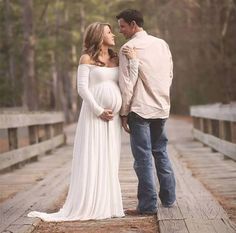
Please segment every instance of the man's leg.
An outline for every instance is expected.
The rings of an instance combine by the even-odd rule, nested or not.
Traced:
[[[157,210],[157,198],[156,185],[153,172],[152,154],[151,145],[151,141],[149,124],[148,120],[144,119],[135,113],[131,112],[129,116],[129,120],[128,121],[131,132],[130,139],[131,137],[131,147],[133,155],[135,160],[134,164],[134,168],[138,178],[138,205],[137,210],[141,213],[155,213]]]
[[[175,186],[176,186],[174,174],[167,152],[167,144],[168,140],[165,133],[164,128],[166,119],[154,119],[152,120],[151,121],[150,128],[151,134],[152,148],[152,152],[155,160],[155,164],[158,178],[160,185],[160,189],[159,196],[163,205],[169,207],[167,206],[171,206],[174,202],[176,198],[175,190]]]

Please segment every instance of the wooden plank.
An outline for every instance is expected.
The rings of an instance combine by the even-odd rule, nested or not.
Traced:
[[[158,220],[179,220],[184,219],[180,209],[178,205],[178,201],[172,208],[164,208],[161,204],[159,200],[158,205],[158,210],[157,217],[158,215]]]
[[[160,233],[189,233],[188,229],[186,227],[184,220],[160,220],[162,221],[158,221],[159,225],[159,227]],[[204,233],[202,232],[197,232],[200,233]]]
[[[25,147],[21,148],[11,151],[0,154],[0,170],[7,168],[17,163],[21,162],[30,158],[41,154],[49,150],[57,147],[58,146],[63,144],[65,139],[64,136],[65,135],[59,135],[49,140],[41,142],[42,143],[35,144]]]
[[[185,219],[218,219],[227,218],[226,214],[222,208],[215,200],[216,199],[208,198],[196,198],[192,196],[184,196],[180,199],[179,197],[177,200],[180,210],[182,214]]]
[[[172,163],[176,177],[177,183],[177,204],[184,218],[199,218],[206,219],[219,218],[223,218],[227,217],[225,212],[220,205],[216,202],[214,198],[205,188],[199,181],[192,176],[191,171],[183,166],[177,159],[178,154],[172,146],[168,146]],[[164,214],[161,209],[160,210],[160,214]],[[162,219],[164,218],[162,215]]]
[[[204,147],[203,146],[196,148],[190,148],[185,150],[187,151],[191,151],[191,153],[199,154],[200,152],[200,157],[203,152],[204,154],[207,153],[211,153],[212,151],[212,149],[208,147]]]
[[[187,172],[183,175],[179,176],[177,171],[179,170],[175,169],[177,175],[176,175],[181,181],[179,182],[181,186],[182,192],[185,195],[181,196],[181,199],[178,199],[178,203],[181,209],[182,215],[183,213],[184,218],[201,218],[205,219],[222,218],[227,218],[227,215],[223,209],[218,203],[215,199],[205,188],[201,183],[200,181],[199,181],[190,175],[192,174]]]
[[[202,184],[192,176],[190,170],[183,166],[183,164],[177,159],[179,155],[177,151],[175,151],[174,147],[170,145],[168,148],[172,163],[173,168],[176,176],[177,186],[177,200],[175,205],[171,208],[164,208],[159,204],[158,215],[160,233],[179,232],[198,233],[202,232],[207,233],[223,233],[227,232],[231,233],[235,232],[235,228],[231,226],[226,213],[223,209],[210,193],[206,190]]]
[[[2,202],[8,198],[11,198],[19,192],[30,188],[36,183],[44,179],[46,175],[52,172],[55,168],[63,166],[67,161],[71,159],[72,154],[64,149],[69,147],[65,145],[65,147],[55,150],[53,154],[41,158],[35,163],[29,163],[20,169],[15,170],[10,173],[0,174],[0,189],[1,191],[0,202]],[[62,153],[58,153],[59,150]]]
[[[234,160],[236,160],[236,144],[222,140],[214,136],[207,134],[205,134],[200,131],[196,129],[193,129],[193,134],[195,138],[199,140],[205,144],[231,158]]]
[[[19,224],[16,224],[12,225],[7,229],[4,231],[2,232],[5,233],[29,233],[34,232],[32,231],[36,228],[35,227],[34,225],[25,225]]]
[[[31,189],[20,193],[15,196],[11,199],[7,201],[0,205],[1,213],[1,217],[0,232],[5,230],[13,224],[23,222],[27,213],[31,210],[46,211],[52,203],[54,203],[60,195],[64,192],[67,187],[69,182],[70,174],[71,160],[67,164],[61,168],[57,169],[50,174],[46,179],[40,182]],[[33,220],[37,220],[36,218]]]
[[[210,220],[192,219],[186,219],[185,222],[188,229],[189,233],[201,233],[199,232],[206,233],[235,233],[235,229],[229,224],[227,220],[219,219]]]
[[[210,190],[221,200],[223,200],[224,205],[230,207],[230,209],[234,210],[236,206],[233,201],[236,195],[236,185],[235,181],[236,175],[236,165],[235,161],[231,160],[225,160],[221,154],[217,153],[204,153],[199,156],[196,152],[191,153],[191,148],[190,150],[186,150],[184,145],[184,149],[181,149],[182,145],[177,148],[181,153],[181,161],[185,161],[187,165],[193,172],[207,187]]]
[[[177,206],[182,215],[182,219],[185,223],[187,232],[191,233],[198,232],[198,233],[202,232],[207,233],[212,232],[216,233],[223,232],[236,232],[236,228],[232,224],[225,211],[215,199],[197,179],[192,176],[191,169],[198,178],[198,174],[200,174],[206,179],[208,175],[219,176],[226,173],[231,175],[227,176],[229,182],[222,180],[222,181],[217,177],[213,186],[217,185],[221,185],[220,190],[235,189],[234,186],[235,162],[232,160],[224,160],[222,153],[215,153],[208,151],[201,143],[195,144],[192,139],[192,135],[189,133],[191,129],[190,125],[182,122],[176,121],[177,127],[172,122],[172,135],[169,135],[170,141],[173,145],[169,144],[168,150],[169,152],[176,177],[177,185],[176,189],[177,191]],[[169,212],[165,213],[160,207],[159,210],[158,216],[163,219],[168,217]],[[183,136],[179,136],[179,129],[181,131]],[[190,171],[187,167],[191,167]],[[167,223],[168,225],[168,220],[166,218]],[[232,207],[232,202],[230,202],[230,203]]]
[[[6,114],[8,113],[0,114],[0,129],[14,128],[36,125],[55,124],[56,123],[64,122],[64,114],[61,112],[46,112],[42,113],[34,112],[36,113],[28,112],[30,113]]]

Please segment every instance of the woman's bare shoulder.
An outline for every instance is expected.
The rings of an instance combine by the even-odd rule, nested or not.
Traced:
[[[90,56],[87,54],[83,54],[80,58],[79,64],[92,64],[92,60]]]

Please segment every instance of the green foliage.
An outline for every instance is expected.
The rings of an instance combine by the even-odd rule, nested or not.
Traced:
[[[13,88],[11,84],[6,78],[2,77],[0,77],[0,106],[9,107],[16,106],[20,104],[21,100],[21,95],[20,95],[21,90],[19,86],[17,88]]]
[[[234,28],[236,21],[236,12],[235,2],[231,10],[228,0],[211,0],[207,1],[195,0],[191,1],[185,0],[180,1],[174,0],[93,0],[89,1],[85,0],[61,0],[49,1],[33,0],[34,32],[36,40],[35,49],[35,67],[40,104],[40,108],[45,109],[53,108],[51,96],[52,86],[52,53],[55,54],[55,65],[58,75],[58,79],[61,83],[68,106],[71,105],[68,93],[67,85],[71,83],[76,76],[72,71],[76,70],[82,47],[83,29],[89,24],[95,21],[109,22],[112,26],[113,30],[116,35],[116,45],[115,49],[117,52],[125,40],[119,31],[115,16],[122,10],[128,8],[134,8],[142,11],[145,21],[145,28],[149,33],[164,39],[168,42],[173,55],[174,65],[174,79],[171,92],[172,98],[172,110],[176,113],[188,113],[188,106],[192,104],[204,104],[210,102],[232,101],[236,99],[235,68],[236,70],[235,40],[236,32]],[[23,90],[23,55],[24,43],[22,23],[23,10],[22,1],[9,1],[10,5],[8,17],[6,14],[6,8],[5,1],[0,1],[0,107],[8,106],[21,105]],[[11,79],[9,73],[10,67],[9,59],[13,54],[14,60],[14,80]],[[12,37],[10,41],[6,32],[11,27]],[[73,58],[72,47],[76,49],[77,59]],[[224,37],[222,34],[224,26],[227,25]]]

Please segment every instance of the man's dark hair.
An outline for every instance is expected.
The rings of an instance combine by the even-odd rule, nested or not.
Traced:
[[[139,27],[143,27],[144,22],[142,13],[139,11],[132,9],[127,9],[119,13],[116,17],[118,20],[122,18],[123,19],[129,24],[133,21],[137,22],[136,23]]]

